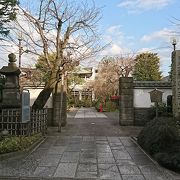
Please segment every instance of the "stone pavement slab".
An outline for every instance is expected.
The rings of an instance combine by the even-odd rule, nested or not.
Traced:
[[[34,151],[24,159],[14,159],[4,160],[0,162],[0,180],[4,180],[6,175],[11,179],[18,177],[18,180],[26,180],[30,179],[37,180],[76,180],[90,180],[94,179],[115,180],[180,180],[180,176],[164,169],[156,164],[145,154],[131,137],[127,136],[121,136],[121,130],[119,127],[115,127],[107,115],[99,121],[104,122],[99,130],[103,129],[103,126],[108,124],[110,127],[104,129],[101,135],[95,130],[91,135],[87,127],[87,133],[86,135],[83,128],[88,126],[92,128],[91,121],[96,123],[100,120],[98,118],[90,118],[86,116],[93,115],[97,117],[97,113],[93,109],[89,108],[87,110],[83,108],[77,113],[83,117],[81,123],[74,127],[72,122],[80,119],[80,117],[71,119],[72,124],[70,129],[64,128],[61,134],[54,132],[48,133],[47,139]],[[71,128],[79,128],[79,132],[71,130]],[[117,132],[108,132],[114,130]]]
[[[75,175],[77,167],[78,164],[76,163],[60,163],[58,166],[54,175],[54,177],[68,177],[72,178],[76,176]]]
[[[120,180],[128,179],[147,180],[151,179],[156,180],[168,180],[173,180],[172,176],[163,169],[155,164],[144,153],[130,137],[123,137],[123,142],[121,137],[103,137],[102,140],[106,142],[104,145],[96,143],[96,139],[98,143],[101,138],[94,136],[80,136],[75,138],[79,144],[79,148],[74,151],[69,151],[69,147],[73,147],[71,141],[65,145],[61,146],[56,146],[57,142],[61,142],[61,140],[71,140],[71,136],[59,136],[55,137],[56,141],[48,147],[44,148],[44,143],[39,146],[37,150],[33,152],[23,160],[16,162],[15,160],[11,160],[0,162],[1,168],[0,175],[4,176],[6,175],[10,176],[31,177],[31,176],[35,177],[64,178],[83,179],[87,178],[96,179],[108,179],[110,180],[115,179]],[[37,152],[43,151],[43,156],[38,156]],[[130,145],[133,147],[136,153],[134,155],[134,151],[130,151]],[[130,143],[122,145],[125,139]],[[180,179],[180,176],[173,179],[175,180]],[[113,143],[112,144],[112,140],[117,142]],[[34,159],[38,158],[37,161]],[[85,145],[87,145],[85,150]],[[74,138],[72,135],[72,139]],[[87,144],[83,143],[87,142]],[[74,145],[76,147],[75,142]]]

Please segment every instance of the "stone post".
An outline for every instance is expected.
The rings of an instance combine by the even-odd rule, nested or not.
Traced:
[[[180,120],[180,50],[176,50],[172,52],[172,94],[173,110],[173,114],[174,118],[178,120],[179,118]]]
[[[53,126],[59,126],[59,122],[60,123],[62,127],[66,125],[67,121],[67,95],[63,85],[61,85],[61,82],[57,84],[56,92],[53,95],[53,122]]]
[[[4,108],[20,108],[21,106],[20,90],[19,81],[19,76],[21,72],[19,68],[17,67],[15,61],[16,63],[16,58],[15,54],[12,53],[8,55],[9,61],[8,66],[3,66],[1,70],[0,68],[0,74],[4,75],[6,77],[5,84],[2,91],[2,100],[1,107]]]
[[[119,84],[119,93],[120,97],[119,108],[119,124],[124,126],[133,125],[134,125],[134,113],[133,96],[133,78],[131,77],[120,77]]]

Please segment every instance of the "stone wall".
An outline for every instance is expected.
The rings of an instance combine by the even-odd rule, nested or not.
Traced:
[[[172,87],[171,82],[155,81],[133,81],[133,78],[127,77],[129,78],[122,77],[120,80],[119,88],[120,94],[120,107],[119,112],[120,110],[119,117],[119,121],[120,125],[144,125],[149,121],[155,116],[153,109],[152,111],[152,107],[155,103],[151,103],[150,96],[149,92],[155,89],[155,88],[163,92],[163,102],[167,103],[167,97],[168,95],[172,95]]]
[[[153,119],[154,116],[155,118],[155,114],[152,109],[153,108],[134,108],[134,125],[139,126],[143,126],[148,122]]]
[[[171,82],[155,81],[135,81],[133,82],[134,94],[134,124],[137,125],[144,125],[149,121],[155,117],[155,113],[153,110],[152,106],[154,106],[154,103],[151,103],[150,96],[149,92],[150,92],[155,89],[157,89],[163,92],[163,103],[167,103],[167,97],[168,95],[172,95],[172,87]]]

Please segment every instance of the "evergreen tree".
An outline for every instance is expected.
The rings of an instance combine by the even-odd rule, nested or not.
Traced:
[[[147,53],[142,53],[138,55],[137,55],[135,59],[136,63],[134,67],[134,71],[133,76],[135,79],[135,80],[144,81],[156,81],[161,80],[162,75],[161,77],[160,64],[160,60],[156,53],[155,53],[145,52]]]
[[[9,31],[10,30],[6,27],[6,23],[11,22],[9,21],[15,20],[16,16],[16,12],[14,11],[18,10],[16,8],[17,3],[18,5],[18,0],[0,0],[0,36],[4,36],[8,35]]]

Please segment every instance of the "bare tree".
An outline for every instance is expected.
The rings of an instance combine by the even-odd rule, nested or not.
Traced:
[[[127,77],[131,76],[134,68],[135,63],[135,59],[134,55],[129,55],[125,56],[118,56],[114,57],[114,61],[115,65],[114,69],[118,75],[118,77]]]
[[[96,8],[93,2],[88,3],[83,1],[84,2],[76,3],[75,1],[57,0],[39,0],[36,4],[37,10],[34,9],[30,10],[23,7],[19,6],[19,17],[16,21],[16,29],[22,33],[24,43],[26,46],[26,52],[34,54],[39,56],[43,55],[45,63],[46,63],[47,71],[50,75],[48,80],[44,88],[37,98],[33,105],[35,109],[43,108],[46,102],[56,85],[61,79],[62,75],[68,70],[69,66],[75,66],[79,64],[79,62],[94,55],[99,52],[101,48],[99,44],[99,38],[96,27],[98,22],[100,18],[100,9]],[[55,54],[53,61],[50,61],[49,57],[51,53]]]
[[[119,77],[127,77],[131,75],[132,75],[133,68],[135,64],[134,57],[135,56],[130,56],[122,57],[124,56],[108,57],[108,56],[103,58],[98,67],[98,75],[96,79],[91,85],[91,86],[95,92],[96,96],[101,97],[105,97],[118,94]]]

